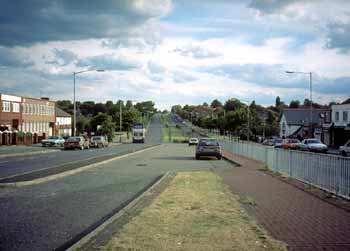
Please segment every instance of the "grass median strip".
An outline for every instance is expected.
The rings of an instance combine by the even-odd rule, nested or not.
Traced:
[[[222,182],[220,177],[213,173],[209,172],[184,172],[177,174],[168,187],[150,206],[144,209],[142,213],[134,218],[126,225],[121,230],[118,235],[112,238],[106,246],[106,250],[221,250],[286,250],[286,246],[282,243],[273,239],[250,219],[240,205],[238,197],[232,194]]]

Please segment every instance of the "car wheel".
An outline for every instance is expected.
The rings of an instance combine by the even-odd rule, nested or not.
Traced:
[[[347,156],[347,153],[344,151],[341,152],[342,156]]]
[[[221,160],[222,158],[222,156],[220,155],[216,157],[218,158],[216,159]]]

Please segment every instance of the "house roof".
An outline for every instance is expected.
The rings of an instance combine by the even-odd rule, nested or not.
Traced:
[[[343,104],[350,104],[350,98],[349,98],[342,103]]]
[[[289,109],[287,108],[283,110],[282,115],[286,115],[285,116],[287,123],[287,124],[300,125],[309,124],[310,116],[310,109]],[[312,112],[312,122],[315,123],[319,123],[320,119],[320,113],[329,112],[330,112],[330,109],[313,109]]]
[[[71,117],[71,114],[68,113],[64,111],[56,106],[55,109],[56,117]]]

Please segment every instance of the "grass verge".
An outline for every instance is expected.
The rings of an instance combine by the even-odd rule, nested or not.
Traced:
[[[282,243],[273,239],[267,235],[265,231],[255,224],[247,215],[238,201],[238,197],[232,194],[217,175],[211,172],[184,172],[178,174],[171,182],[168,188],[148,207],[121,229],[118,235],[112,238],[105,248],[109,250],[220,250],[245,250],[249,251],[260,250],[286,250],[286,246]]]
[[[161,116],[162,130],[162,141],[165,143],[171,143],[169,142],[176,143],[187,143],[188,141],[188,137],[184,136],[181,128],[176,126],[171,122],[171,119],[169,114],[162,114]]]

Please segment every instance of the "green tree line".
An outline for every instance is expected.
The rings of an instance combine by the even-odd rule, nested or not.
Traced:
[[[244,139],[247,138],[248,132],[248,109],[249,111],[249,125],[250,131],[249,133],[253,138],[259,135],[267,137],[271,136],[278,135],[279,131],[279,117],[283,109],[288,108],[306,108],[310,107],[311,103],[309,99],[305,99],[303,103],[297,100],[292,100],[288,106],[282,101],[280,97],[276,97],[275,105],[266,107],[256,104],[254,100],[248,104],[239,100],[239,99],[232,98],[223,103],[216,99],[209,104],[205,103],[201,105],[174,105],[171,110],[172,112],[176,113],[184,119],[190,120],[193,124],[203,128],[219,130],[221,134],[229,132]],[[323,108],[328,106],[315,103],[311,104],[315,108]]]
[[[81,134],[85,132],[89,133],[94,132],[95,134],[98,130],[102,133],[107,135],[110,140],[112,139],[115,131],[130,131],[134,123],[141,122],[146,124],[152,115],[157,112],[154,102],[150,101],[145,101],[134,104],[129,100],[125,103],[121,100],[116,101],[118,102],[108,101],[105,103],[96,103],[93,101],[77,102],[77,133]],[[73,103],[69,100],[56,101],[58,107],[72,115],[73,115],[74,109]],[[122,118],[122,128],[120,128],[120,115]]]

